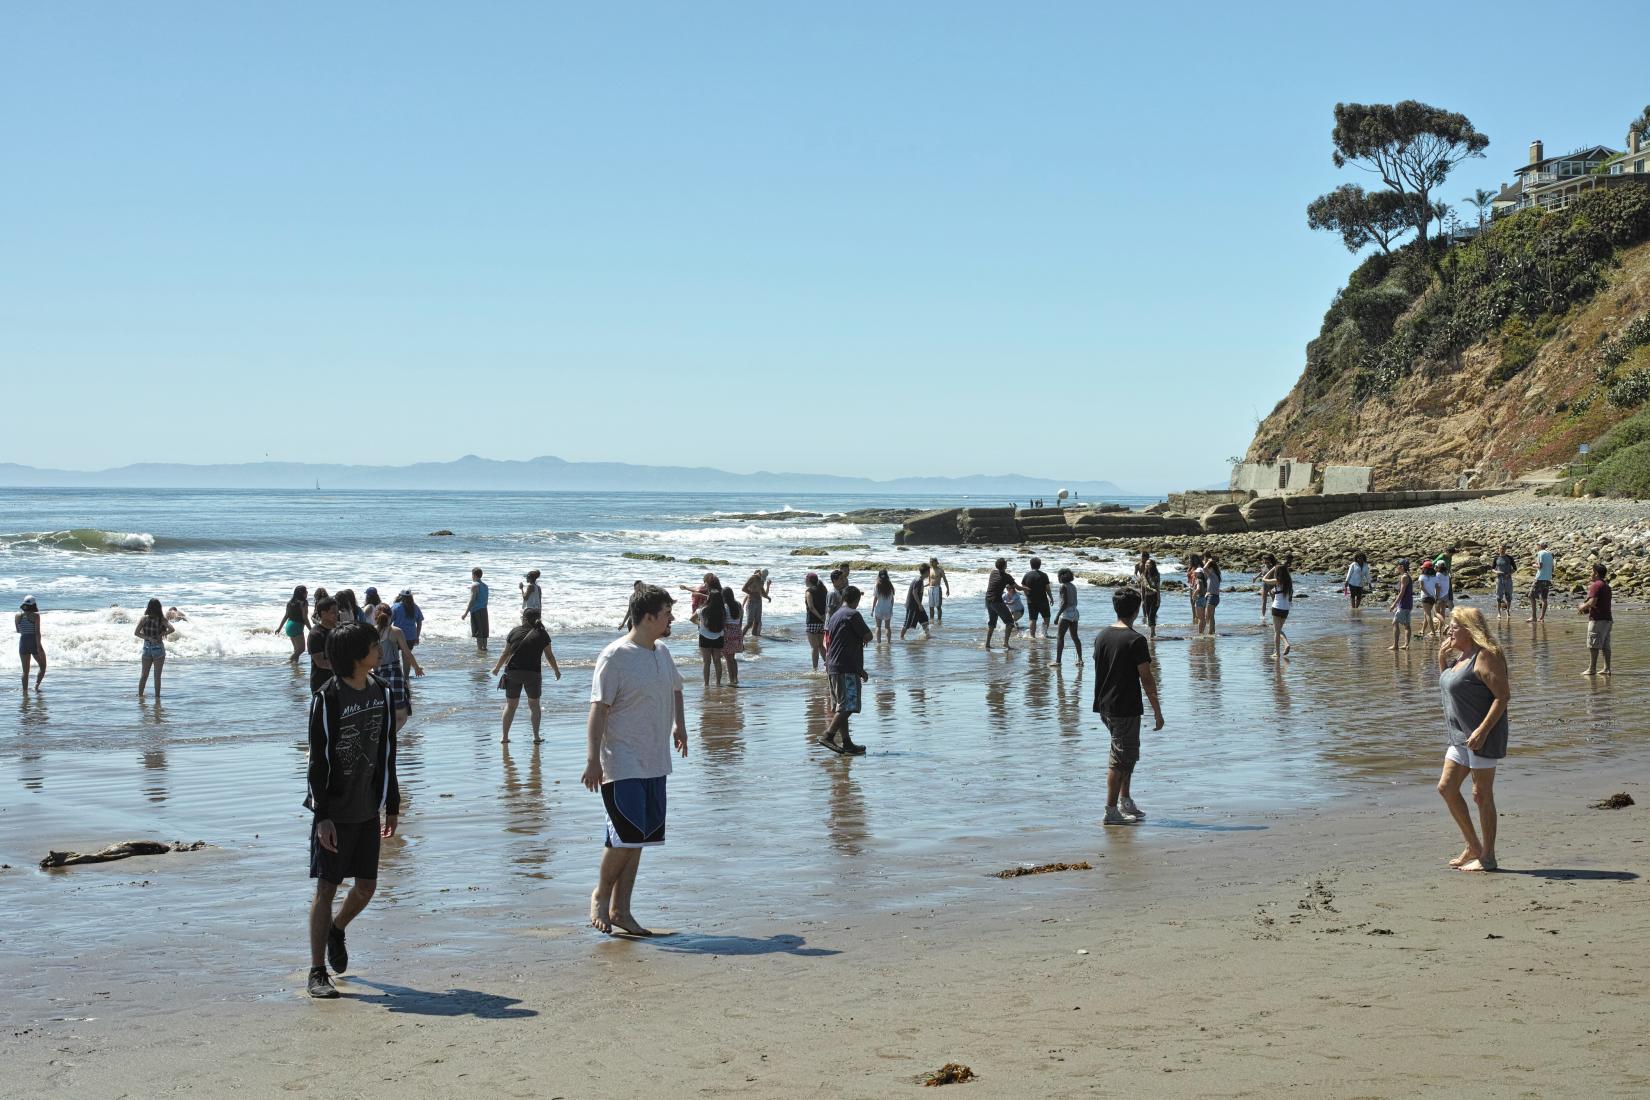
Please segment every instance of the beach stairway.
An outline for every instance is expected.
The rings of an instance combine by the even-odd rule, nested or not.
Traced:
[[[1068,542],[1073,535],[1064,508],[1019,509],[1018,520],[1023,541],[1028,543],[1041,542]]]

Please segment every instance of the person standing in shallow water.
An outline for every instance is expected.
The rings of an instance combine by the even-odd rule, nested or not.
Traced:
[[[1223,578],[1216,555],[1210,554],[1204,557],[1202,568],[1201,597],[1202,609],[1199,631],[1213,636],[1216,632],[1216,616],[1221,597],[1221,586]]]
[[[136,625],[134,636],[142,639],[142,665],[138,695],[140,699],[144,695],[149,675],[153,671],[155,700],[160,701],[162,673],[166,658],[165,639],[176,630],[166,618],[160,600],[152,598],[148,602],[145,612]]]
[[[1020,584],[1025,597],[1030,637],[1037,638],[1037,625],[1039,617],[1043,620],[1045,640],[1050,628],[1051,604],[1051,585],[1047,574],[1041,570],[1040,558],[1032,557],[1029,563],[1031,568],[1022,578]]]
[[[395,835],[399,815],[394,706],[389,687],[371,674],[380,657],[378,637],[372,627],[350,622],[339,627],[328,636],[329,660],[336,672],[311,699],[308,728],[309,749],[307,806],[313,813],[310,841],[310,877],[316,881],[309,921],[311,960],[307,989],[311,997],[333,999],[340,995],[328,976],[327,965],[340,975],[349,969],[345,930],[376,893],[381,840]],[[335,916],[332,910],[336,891],[346,878],[355,882]]]
[[[872,632],[857,609],[862,596],[858,587],[848,586],[843,590],[843,604],[828,620],[827,666],[832,719],[818,743],[838,754],[864,755],[865,747],[853,741],[849,731],[850,717],[861,710],[861,686],[869,678],[864,666],[863,650],[866,642],[872,639]]]
[[[14,624],[18,637],[18,646],[22,675],[22,692],[27,695],[29,688],[30,660],[37,662],[38,668],[34,687],[38,689],[46,671],[46,658],[42,637],[40,612],[34,596],[28,596],[21,602],[19,611],[14,617]]]
[[[1397,562],[1398,574],[1396,594],[1388,609],[1392,613],[1393,633],[1393,644],[1387,648],[1391,651],[1408,650],[1412,631],[1412,613],[1414,605],[1414,580],[1409,571],[1410,565],[1409,558],[1400,558]]]
[[[892,638],[891,622],[896,591],[887,569],[880,569],[873,590],[873,618],[875,626],[875,641],[879,643],[885,639],[891,642]]]
[[[1514,601],[1514,574],[1516,570],[1516,561],[1510,554],[1508,544],[1502,544],[1493,562],[1498,619],[1505,615],[1510,622]]]
[[[943,617],[943,600],[950,595],[949,584],[945,571],[938,561],[937,557],[931,557],[924,573],[928,579],[927,586],[927,614],[924,620],[924,624],[931,620],[935,626],[941,625]]]
[[[811,668],[816,672],[823,658],[824,636],[827,598],[825,590],[816,573],[810,572],[805,575],[804,599],[805,603],[805,629],[810,647]]]
[[[487,652],[490,629],[488,604],[489,600],[489,588],[483,580],[483,571],[479,566],[471,570],[471,582],[466,610],[461,616],[461,621],[469,619],[471,635],[475,642],[478,654]]]
[[[745,626],[752,637],[761,637],[763,605],[765,601],[772,600],[768,569],[756,569],[741,588],[745,595]]]
[[[1359,550],[1354,555],[1346,573],[1344,582],[1349,599],[1351,610],[1360,610],[1364,600],[1372,586],[1371,574],[1365,553]]]
[[[1548,607],[1548,602],[1554,571],[1554,557],[1545,540],[1540,540],[1538,544],[1538,551],[1536,555],[1536,576],[1532,584],[1530,595],[1531,610],[1528,622],[1544,622]]]
[[[1141,598],[1141,613],[1148,630],[1148,640],[1154,640],[1161,600],[1162,584],[1159,567],[1148,551],[1142,551],[1140,560],[1135,567],[1135,573]]]
[[[1150,702],[1154,716],[1154,731],[1161,730],[1164,724],[1148,641],[1132,628],[1140,606],[1139,593],[1131,588],[1118,588],[1112,593],[1116,621],[1097,635],[1092,647],[1096,669],[1093,710],[1100,715],[1111,736],[1104,825],[1136,824],[1146,816],[1132,798],[1132,777],[1140,754],[1140,728],[1144,711],[1142,695]]]
[[[684,759],[688,751],[682,679],[663,640],[671,633],[672,599],[664,589],[649,585],[631,598],[632,631],[606,646],[595,663],[587,728],[587,765],[580,780],[587,789],[601,792],[607,816],[606,848],[601,862],[598,883],[591,897],[590,926],[604,933],[652,934],[632,914],[632,899],[642,848],[665,843],[668,775],[672,772],[671,744]]]
[[[1604,563],[1596,562],[1593,567],[1593,575],[1584,601],[1577,610],[1588,618],[1587,638],[1590,660],[1585,676],[1592,677],[1601,673],[1606,676],[1611,675],[1612,593]],[[1598,669],[1598,660],[1603,655],[1603,669]]]
[[[322,597],[316,601],[315,610],[317,618],[308,635],[307,646],[311,664],[310,689],[314,693],[334,675],[327,648],[330,635],[339,625],[335,601],[330,597]]]
[[[558,681],[561,675],[553,650],[552,641],[537,612],[523,611],[521,624],[511,630],[507,637],[506,648],[492,668],[493,675],[502,667],[506,670],[499,684],[506,691],[506,701],[502,716],[501,742],[507,742],[522,691],[527,693],[534,744],[540,742],[542,679],[541,661],[549,666]]]
[[[1445,762],[1437,787],[1465,840],[1465,849],[1448,864],[1464,871],[1497,871],[1496,851],[1498,817],[1494,794],[1495,771],[1507,752],[1510,691],[1505,654],[1491,637],[1482,612],[1473,607],[1457,610],[1445,627],[1445,637],[1438,651],[1439,682],[1449,742]],[[1469,774],[1472,779],[1472,796],[1479,809],[1479,830],[1475,830],[1469,808],[1459,789]]]
[[[934,589],[930,564],[919,565],[919,575],[908,587],[906,602],[906,615],[899,639],[904,640],[907,632],[915,626],[920,626],[926,639],[932,637],[929,627],[929,615],[923,608],[923,591],[925,584],[931,593]]]
[[[1014,619],[1003,598],[1005,592],[1016,590],[1018,586],[1008,572],[1008,564],[1006,558],[998,558],[992,571],[988,577],[985,595],[985,603],[988,614],[988,631],[985,641],[985,649],[991,649],[993,636],[999,619],[1004,624],[1004,650],[1011,648],[1009,644],[1015,630]]]
[[[307,586],[300,585],[295,587],[292,596],[286,604],[278,632],[283,634],[291,641],[293,651],[290,660],[294,665],[298,664],[305,649],[305,633],[311,626]]]
[[[1057,574],[1059,585],[1059,607],[1055,617],[1057,629],[1057,643],[1056,660],[1057,666],[1063,665],[1063,651],[1068,633],[1074,647],[1079,676],[1083,670],[1084,661],[1078,626],[1079,620],[1078,597],[1073,572],[1068,568],[1061,568]]]

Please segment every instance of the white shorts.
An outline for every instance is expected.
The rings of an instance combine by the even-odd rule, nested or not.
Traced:
[[[1501,758],[1489,758],[1480,756],[1465,746],[1449,745],[1446,752],[1446,761],[1465,766],[1475,770],[1496,768]]]

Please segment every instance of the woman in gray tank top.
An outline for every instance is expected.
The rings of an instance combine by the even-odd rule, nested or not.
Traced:
[[[1507,752],[1509,687],[1505,655],[1490,635],[1481,610],[1463,607],[1454,611],[1438,654],[1440,688],[1449,742],[1438,788],[1467,844],[1463,852],[1448,863],[1464,871],[1496,871],[1497,818],[1494,794],[1495,769]],[[1473,797],[1479,808],[1479,831],[1475,831],[1471,812],[1459,788],[1470,773]]]

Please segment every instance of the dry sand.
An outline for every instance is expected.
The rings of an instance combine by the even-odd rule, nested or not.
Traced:
[[[392,907],[369,912],[351,933],[358,971],[340,982],[348,1000],[311,1004],[296,970],[255,991],[203,988],[191,979],[190,937],[155,943],[152,981],[121,986],[82,966],[55,968],[53,993],[67,1021],[32,1017],[38,1006],[11,1003],[1,1047],[11,1096],[273,1096],[305,1091],[359,1097],[702,1095],[878,1097],[918,1094],[922,1074],[957,1060],[980,1074],[958,1096],[1475,1096],[1645,1096],[1649,1091],[1650,846],[1645,845],[1650,765],[1565,772],[1557,788],[1512,760],[1503,777],[1502,874],[1469,876],[1443,866],[1460,845],[1437,797],[1421,789],[1407,806],[1270,816],[1263,831],[1186,831],[1183,843],[1139,845],[1129,829],[1095,827],[1090,850],[1066,853],[1096,869],[1011,879],[965,906],[865,914],[863,921],[808,924],[775,915],[732,936],[613,940],[571,925],[563,912],[521,928],[511,948],[468,958],[433,949],[374,954],[373,927],[398,918]],[[1641,805],[1607,812],[1587,803],[1625,788]]]

